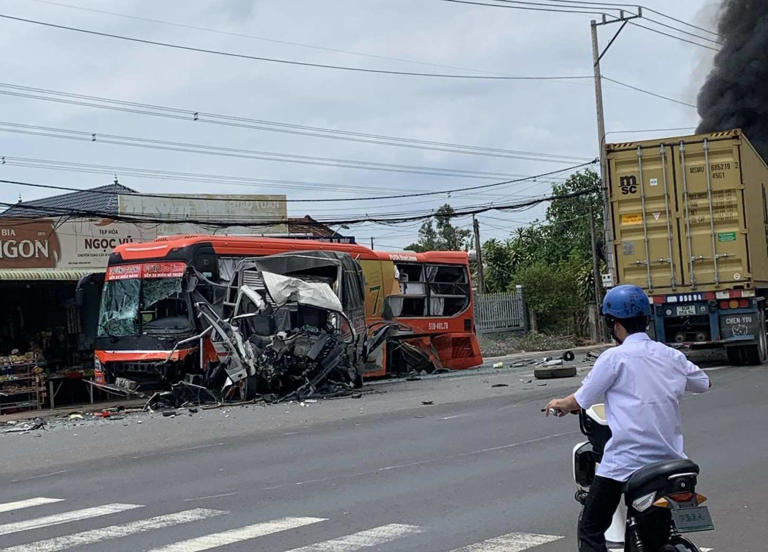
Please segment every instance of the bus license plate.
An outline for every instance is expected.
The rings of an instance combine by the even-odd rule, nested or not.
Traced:
[[[713,523],[707,507],[705,506],[676,509],[671,510],[672,518],[678,531],[682,533],[689,532],[708,531],[714,529]]]
[[[682,305],[677,307],[677,316],[681,316],[696,315],[696,305]]]

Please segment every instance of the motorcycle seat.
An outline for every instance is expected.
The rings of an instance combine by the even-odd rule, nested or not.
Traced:
[[[660,490],[666,487],[669,481],[670,476],[677,474],[689,473],[698,474],[700,470],[699,466],[694,462],[688,459],[680,459],[660,462],[649,465],[635,472],[626,483],[625,490],[627,498],[640,496],[654,490]]]

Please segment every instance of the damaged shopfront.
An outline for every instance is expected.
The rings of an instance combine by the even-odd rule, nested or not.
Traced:
[[[104,267],[112,248],[121,243],[144,239],[153,234],[137,226],[103,219],[63,220],[48,218],[1,218],[0,223],[0,314],[0,357],[4,366],[0,382],[0,412],[12,410],[20,403],[35,407],[51,404],[55,394],[70,401],[86,401],[90,396],[86,386],[76,382],[92,375],[92,358],[100,293]],[[32,363],[39,374],[34,387],[24,385],[16,367],[22,363]],[[23,392],[35,390],[34,398]]]
[[[129,222],[123,218],[169,212],[175,216],[216,216],[221,213],[238,212],[244,217],[266,217],[270,220],[286,219],[284,196],[236,196],[162,197],[143,196],[124,186],[116,184],[15,204],[0,214],[0,369],[0,414],[23,408],[35,408],[93,400],[94,350],[99,328],[98,318],[103,284],[110,255],[115,248],[126,244],[156,240],[159,234],[200,230],[192,224]],[[147,286],[141,291],[149,310],[160,313],[172,331],[187,312],[173,297],[181,280],[166,279],[159,273],[153,279],[148,271]],[[132,321],[113,321],[115,334],[126,333]],[[279,224],[262,230],[283,233],[288,227]],[[146,313],[141,313],[143,325],[153,327]],[[253,231],[243,227],[227,227],[230,232]],[[120,285],[130,286],[136,283],[127,280]],[[76,216],[80,213],[93,213],[93,216]]]

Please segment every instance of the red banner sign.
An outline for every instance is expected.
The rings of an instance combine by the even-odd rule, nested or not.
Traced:
[[[182,277],[186,269],[186,264],[183,262],[160,262],[156,263],[132,264],[111,266],[107,268],[106,281],[114,280],[146,278],[159,278]]]

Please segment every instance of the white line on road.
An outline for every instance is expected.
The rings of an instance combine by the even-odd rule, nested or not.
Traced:
[[[624,548],[609,548],[608,551],[611,552],[624,552]],[[713,548],[700,548],[701,552],[711,552],[715,549]]]
[[[0,550],[0,552],[23,552],[31,550],[38,552],[56,552],[79,546],[83,546],[172,526],[184,523],[201,520],[228,513],[220,510],[198,509],[192,509],[172,514],[162,515],[147,519],[63,536],[12,547]]]
[[[521,552],[548,543],[563,539],[565,537],[559,536],[523,533],[511,533],[473,544],[457,549],[451,552]]]
[[[51,472],[37,475],[29,477],[19,479],[11,480],[11,483],[15,483],[24,482],[37,479],[50,477],[55,475],[59,475],[67,472],[67,470],[58,470],[60,471]]]
[[[280,484],[261,488],[262,491],[269,491],[297,485],[304,485],[322,483],[338,480],[343,480],[369,476],[389,471],[421,466],[427,465],[431,466],[439,462],[443,462],[450,461],[471,456],[511,449],[530,444],[533,444],[566,436],[579,435],[578,431],[562,432],[541,437],[507,444],[499,446],[457,453],[449,455],[436,456],[421,460],[400,464],[381,467],[373,470],[348,473],[341,475],[334,475],[316,479]]]
[[[41,528],[111,514],[142,507],[142,505],[128,504],[110,504],[102,506],[89,508],[67,512],[60,514],[53,515],[0,525],[0,535]]]
[[[0,513],[5,512],[42,505],[54,503],[63,501],[64,499],[40,497],[36,497],[30,499],[22,500],[0,504]]]
[[[324,518],[302,517],[288,517],[277,520],[260,523],[240,528],[173,543],[163,547],[153,549],[149,552],[195,552],[207,550],[291,529],[324,521]]]
[[[220,498],[225,497],[234,496],[238,494],[238,492],[229,492],[227,493],[222,493],[218,494],[195,497],[184,499],[184,502],[188,502],[209,499]]]
[[[404,536],[421,532],[420,528],[416,526],[399,524],[390,524],[329,540],[290,550],[289,552],[353,552],[362,549],[380,545]]]

